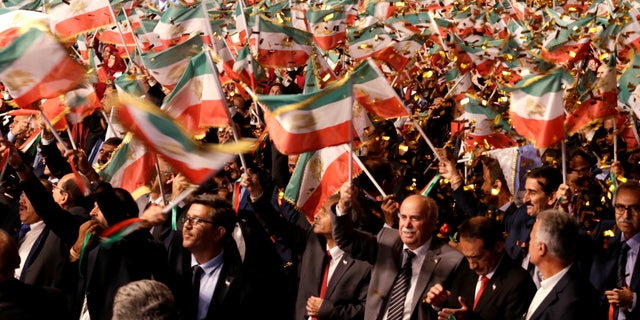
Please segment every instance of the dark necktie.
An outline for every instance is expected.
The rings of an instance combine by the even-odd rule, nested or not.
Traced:
[[[201,279],[203,274],[204,274],[204,270],[198,265],[192,267],[192,278],[193,298],[195,309],[194,307],[196,318],[198,313],[199,299],[199,295]]]
[[[405,261],[396,278],[393,284],[387,310],[387,320],[398,320],[403,318],[405,301],[408,290],[409,290],[412,273],[412,260],[415,255],[412,251],[406,249],[404,250],[406,257]]]
[[[627,258],[628,252],[630,248],[626,242],[622,242],[620,253],[618,257],[617,274],[618,279],[616,284],[618,288],[622,288],[627,286],[626,279],[626,270]]]
[[[30,230],[30,225],[28,224],[22,224],[19,231],[18,236],[18,242],[21,242],[22,240],[25,236]]]

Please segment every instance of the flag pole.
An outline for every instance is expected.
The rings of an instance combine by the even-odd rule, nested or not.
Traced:
[[[77,150],[77,147],[75,143],[73,137],[72,139],[72,134],[70,129],[69,126],[67,126],[66,131],[69,138],[70,143],[73,149],[73,150]]]
[[[39,110],[40,112],[41,117],[55,138],[60,143],[62,147],[65,152],[69,151],[68,147],[66,145],[56,130],[51,123],[42,110]]]
[[[358,157],[354,157],[353,150],[354,131],[353,126],[353,106],[354,102],[353,95],[353,88],[352,83],[353,82],[349,81],[351,87],[350,104],[349,102],[350,107],[349,130],[349,150],[350,158],[348,164],[348,180],[351,185],[353,182],[353,160]],[[348,73],[346,76],[349,77]]]
[[[108,128],[113,132],[114,136],[118,138],[120,137],[116,130],[115,129],[109,118],[104,110],[100,110],[101,114],[104,118],[107,124]]]
[[[618,139],[617,124],[617,117],[614,116],[613,121],[613,161],[616,162],[617,162],[618,143],[617,144]]]
[[[188,197],[190,195],[198,189],[195,185],[192,185],[188,187],[183,191],[175,198],[168,203],[165,207],[163,207],[161,212],[166,215],[167,214],[182,201]]]
[[[368,170],[358,157],[352,152],[352,157],[355,162],[360,166],[363,171],[367,176],[383,198],[387,196],[386,194],[369,171]]]
[[[434,156],[439,160],[437,161],[442,161],[441,157],[440,156],[435,147],[431,141],[427,136],[418,122],[419,121],[415,118],[412,122],[414,126],[425,140],[428,145],[434,154]]]
[[[159,189],[161,196],[162,201],[165,206],[167,203],[165,199],[165,193],[163,185],[163,181],[161,175],[161,171],[159,165],[159,160],[157,155],[158,154],[154,152],[155,167],[157,174],[157,178],[159,185]]]
[[[128,67],[130,67],[133,62],[133,58],[131,54],[128,49],[125,39],[115,14],[111,5],[109,5],[109,11],[114,22],[116,26],[121,40],[128,57],[129,57],[129,62]],[[103,62],[106,63],[108,62]]]
[[[563,184],[566,184],[567,177],[566,154],[566,147],[564,137],[561,141],[561,150],[562,172]]]

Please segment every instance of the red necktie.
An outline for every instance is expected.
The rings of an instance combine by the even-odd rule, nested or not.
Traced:
[[[326,251],[326,255],[324,261],[325,261],[324,265],[324,269],[322,283],[320,289],[320,293],[319,297],[323,299],[325,297],[328,285],[328,278],[331,261],[331,256],[329,252],[330,251]],[[312,317],[313,320],[317,320],[317,318],[316,317]]]
[[[476,307],[476,306],[486,287],[489,282],[490,279],[488,277],[484,276],[482,276],[480,280],[481,282],[480,287],[476,296],[474,303],[474,311]]]

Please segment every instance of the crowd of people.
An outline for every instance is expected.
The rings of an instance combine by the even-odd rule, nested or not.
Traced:
[[[357,152],[372,177],[363,174],[345,183],[336,194],[328,197],[319,212],[301,212],[282,195],[299,160],[297,155],[282,155],[271,142],[261,109],[226,87],[233,127],[211,128],[200,143],[224,143],[233,140],[233,132],[257,140],[255,151],[245,154],[246,166],[238,159],[230,162],[186,200],[175,200],[191,183],[161,159],[148,179],[149,191],[134,198],[130,191],[114,187],[99,174],[123,140],[108,136],[105,118],[96,112],[57,140],[37,115],[10,116],[2,126],[0,192],[0,319],[473,319],[640,319],[640,262],[637,258],[640,247],[640,164],[634,151],[623,148],[611,119],[599,120],[588,137],[578,133],[567,140],[568,153],[552,147],[537,156],[540,165],[519,172],[523,185],[519,191],[508,181],[507,168],[481,146],[467,152],[474,156],[458,159],[465,136],[451,134],[450,125],[459,110],[431,70],[423,70],[411,89],[400,92],[437,148],[435,155],[414,127],[378,118],[368,130]],[[268,73],[262,89],[269,94],[301,94],[305,70]],[[97,90],[107,94],[115,75],[127,69],[113,46],[103,45]],[[160,103],[165,95],[156,83],[150,83],[147,99]],[[437,174],[436,186],[425,193],[420,190]],[[43,131],[40,141],[29,144],[35,130]],[[162,212],[171,202],[173,214]]]

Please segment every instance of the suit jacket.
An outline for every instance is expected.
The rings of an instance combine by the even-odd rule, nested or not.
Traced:
[[[271,240],[257,223],[256,219],[251,212],[241,211],[238,216],[238,220],[246,245],[245,260],[241,260],[239,251],[233,239],[228,239],[224,247],[224,262],[209,310],[207,319],[283,319],[282,314],[286,312],[282,306],[284,291],[284,278],[281,267],[280,259],[274,249]],[[195,310],[191,309],[192,285],[191,253],[182,246],[182,228],[178,225],[178,231],[172,231],[171,235],[166,239],[170,272],[170,286],[184,319],[195,319]]]
[[[475,290],[479,275],[469,269],[466,259],[461,267],[457,270],[450,290],[451,294],[449,301],[449,306],[455,308],[461,307],[458,301],[458,296],[462,296],[471,310],[466,319],[520,319],[527,310],[536,291],[536,287],[528,273],[505,254],[497,267],[474,310]]]
[[[581,275],[577,267],[574,264],[569,270],[559,281],[538,307],[533,312],[530,320],[572,320],[597,319],[598,301],[596,292],[586,278]]]
[[[111,319],[113,299],[118,288],[123,285],[132,281],[154,278],[159,281],[166,281],[166,254],[162,245],[152,239],[148,231],[142,230],[133,233],[108,247],[102,247],[94,241],[93,245],[87,248],[85,258],[80,261],[83,279],[79,285],[79,291],[76,300],[76,308],[80,306],[86,295],[90,315],[93,320]],[[28,198],[38,200],[32,200],[32,204],[36,212],[50,229],[70,248],[77,239],[81,222],[71,213],[63,209],[53,200],[52,196],[34,176],[21,182],[24,191]],[[102,190],[96,195],[98,204],[110,226],[128,218],[120,209],[119,202],[110,184],[105,183]]]
[[[312,296],[319,297],[324,273],[324,260],[326,249],[326,238],[313,233],[311,227],[306,229],[295,223],[287,221],[275,211],[269,202],[268,196],[264,196],[252,204],[255,209],[256,215],[266,230],[287,246],[291,248],[298,254],[302,254],[301,273],[295,311],[295,319],[308,319],[306,308],[308,298]],[[326,293],[320,309],[318,319],[363,319],[364,309],[368,287],[370,279],[371,265],[367,262],[354,259],[345,253],[336,268],[328,284]]]
[[[401,267],[403,244],[400,238],[398,231],[394,229],[384,228],[375,236],[354,230],[351,220],[350,215],[337,216],[333,214],[333,235],[340,248],[351,254],[353,258],[370,262],[373,266],[365,308],[365,319],[369,320],[380,319],[384,316],[394,280]],[[429,288],[438,283],[448,283],[454,270],[458,268],[463,256],[457,251],[438,239],[432,237],[432,242],[424,260],[417,282],[413,298],[412,319],[433,319],[438,318],[431,305],[422,302]]]
[[[0,282],[0,319],[5,320],[29,320],[52,319],[69,319],[69,316],[64,297],[60,292],[53,289],[47,289],[25,284],[15,279],[11,279]]]
[[[20,276],[20,280],[28,284],[43,287],[50,287],[55,288],[68,295],[70,300],[77,291],[77,268],[74,268],[74,264],[70,263],[68,257],[70,248],[54,233],[45,224],[45,227],[31,249],[26,259]]]
[[[606,315],[609,305],[608,301],[603,291],[615,289],[617,286],[618,277],[617,272],[618,258],[620,253],[622,234],[618,229],[614,236],[606,240],[599,236],[595,243],[607,243],[606,248],[604,245],[596,246],[596,250],[594,253],[590,276],[591,283],[596,290],[603,308],[601,308],[600,315]],[[629,286],[636,296],[640,297],[640,260],[637,260],[635,264],[631,279]],[[627,319],[640,319],[640,308],[637,304],[635,309],[627,314]]]
[[[526,206],[522,205],[512,213],[514,214],[504,217],[504,229],[508,234],[505,240],[506,250],[507,254],[518,263],[521,262],[526,254],[526,246],[523,250],[522,244],[526,245],[528,243],[530,232],[535,221],[535,217],[532,217],[527,214]]]

